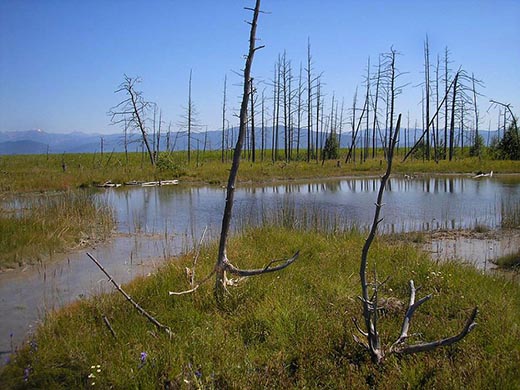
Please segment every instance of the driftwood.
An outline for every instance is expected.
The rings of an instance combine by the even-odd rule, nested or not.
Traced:
[[[384,360],[386,354],[408,354],[429,351],[438,347],[450,345],[464,338],[476,325],[475,320],[478,312],[477,308],[474,308],[464,327],[460,333],[454,336],[430,342],[408,345],[407,341],[409,337],[408,333],[412,316],[419,307],[430,299],[430,294],[416,301],[416,290],[413,280],[410,281],[410,295],[408,308],[404,317],[400,335],[397,339],[386,351],[381,342],[377,327],[379,318],[378,311],[378,289],[385,282],[378,282],[376,270],[374,273],[374,281],[371,285],[367,280],[367,266],[369,249],[376,235],[377,227],[384,218],[380,218],[384,189],[390,177],[394,151],[401,123],[401,115],[399,115],[395,131],[391,131],[390,143],[387,158],[387,168],[381,182],[377,198],[373,222],[368,236],[363,247],[361,256],[360,275],[362,294],[360,298],[363,306],[363,317],[366,329],[362,329],[357,320],[353,318],[354,325],[359,333],[363,336],[363,341],[354,335],[354,339],[368,350],[373,362],[380,363]],[[369,295],[369,287],[373,287],[373,293]]]
[[[129,294],[125,292],[122,288],[111,276],[94,256],[87,252],[87,255],[100,269],[109,279],[109,280],[115,287],[134,307],[137,311],[145,317],[153,324],[159,329],[164,331],[171,337],[174,335],[170,328],[162,324],[138,304]]]

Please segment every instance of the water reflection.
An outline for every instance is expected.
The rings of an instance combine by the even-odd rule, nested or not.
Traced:
[[[471,228],[481,224],[494,229],[501,224],[501,202],[519,201],[520,197],[520,184],[503,183],[495,179],[476,180],[460,177],[434,177],[421,179],[392,178],[388,183],[385,195],[384,220],[380,228],[385,232],[427,231],[439,229]],[[268,217],[278,213],[284,218],[291,215],[302,220],[314,213],[322,214],[319,218],[330,216],[344,229],[351,226],[366,227],[371,223],[375,198],[379,185],[379,178],[363,178],[307,183],[289,183],[261,186],[247,186],[238,188],[235,197],[234,217],[243,225],[265,223]],[[135,189],[109,192],[103,195],[117,210],[120,230],[125,232],[172,233],[184,233],[188,231],[196,237],[206,225],[218,232],[226,193],[222,188],[177,186],[173,187]]]

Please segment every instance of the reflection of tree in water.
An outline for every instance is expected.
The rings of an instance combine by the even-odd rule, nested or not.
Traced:
[[[341,183],[338,181],[331,181],[325,183],[325,189],[328,191],[333,192],[337,192],[341,190]]]

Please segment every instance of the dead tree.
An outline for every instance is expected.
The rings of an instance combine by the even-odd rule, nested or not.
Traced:
[[[453,92],[451,104],[451,115],[449,135],[449,161],[452,161],[454,152],[455,125],[455,113],[457,98],[458,87],[458,83],[460,72],[456,73],[453,83]]]
[[[262,91],[261,100],[261,160],[263,163],[265,156],[265,105],[265,87]]]
[[[352,139],[351,144],[348,151],[345,159],[345,163],[348,163],[352,158],[355,162],[355,149],[357,142],[357,138],[361,124],[367,108],[368,101],[366,99],[361,113],[361,114],[358,120],[357,127],[355,123],[356,100],[357,92],[357,88],[354,98],[353,102],[352,133]]]
[[[124,123],[126,128],[137,128],[141,133],[142,139],[148,153],[152,167],[156,163],[153,152],[148,139],[148,134],[145,123],[148,112],[151,109],[152,103],[145,100],[141,91],[136,90],[136,84],[140,83],[141,79],[137,77],[135,78],[130,77],[125,74],[123,83],[121,83],[115,93],[121,93],[125,94],[126,98],[112,108],[109,112],[112,124],[117,124]]]
[[[431,95],[430,88],[430,56],[429,47],[428,36],[426,36],[424,47],[424,57],[425,83],[424,81],[425,89],[425,101],[426,129],[425,127],[426,135],[426,159],[430,161],[430,99]]]
[[[188,101],[187,112],[187,138],[188,136],[187,143],[187,154],[188,164],[190,163],[191,159],[191,134],[193,122],[192,123],[193,118],[193,114],[194,108],[193,110],[192,93],[192,71],[190,68],[189,85]]]
[[[435,341],[408,345],[409,336],[408,332],[413,315],[418,308],[433,296],[430,294],[416,301],[416,289],[413,280],[409,281],[410,291],[409,305],[404,316],[400,334],[394,343],[387,347],[383,347],[378,330],[379,311],[378,302],[378,289],[383,283],[377,280],[377,273],[374,268],[375,280],[370,284],[367,277],[367,269],[369,249],[376,236],[377,229],[383,218],[380,218],[384,191],[390,177],[395,147],[397,142],[401,120],[401,113],[398,118],[395,130],[390,129],[389,146],[387,152],[387,169],[381,181],[375,206],[375,212],[371,228],[362,250],[359,274],[362,294],[360,298],[363,308],[363,316],[365,328],[363,330],[354,317],[353,321],[357,329],[364,339],[363,341],[354,334],[354,339],[367,349],[374,363],[382,363],[388,354],[409,354],[430,351],[438,347],[450,345],[464,338],[476,325],[475,321],[478,311],[474,308],[462,331],[456,335]],[[369,293],[370,285],[374,291]]]
[[[445,95],[440,103],[437,107],[435,114],[430,118],[429,125],[431,125],[435,119],[439,114],[441,109],[445,103],[448,99],[450,90],[453,88],[455,90],[459,77],[461,70],[459,69],[451,83],[446,89]],[[424,138],[426,134],[426,130],[424,130],[421,136],[416,140],[415,140],[414,144],[406,154],[402,161],[404,162],[418,147]],[[454,124],[455,116],[452,117],[453,123],[453,130],[454,128]],[[453,96],[457,95],[454,91]],[[430,126],[425,126],[428,128]],[[414,127],[417,128],[417,125]],[[454,129],[453,132],[454,135]],[[451,135],[450,137],[451,140]],[[450,133],[451,134],[451,130]]]
[[[448,114],[449,110],[448,111],[449,103],[448,99],[449,83],[450,83],[449,78],[449,54],[448,47],[445,47],[444,60],[444,90],[445,97],[444,110],[444,134],[443,155],[443,159],[447,159],[448,153],[447,155],[448,139],[448,118],[449,118]]]
[[[367,104],[366,102],[367,107],[366,118],[366,123],[364,148],[363,161],[366,161],[369,150],[369,131],[370,103],[369,105],[370,99],[370,57],[368,57],[367,66],[367,73],[365,82],[366,84],[366,97],[365,97]]]
[[[504,107],[504,113],[509,112],[510,115],[512,120],[512,125],[515,132],[518,133],[518,121],[512,110],[511,105],[512,104],[496,101],[498,100],[491,99],[490,102],[492,105],[497,106]],[[506,115],[504,114],[504,132],[507,126]],[[499,114],[499,122],[500,120],[500,112]],[[500,128],[500,125],[497,127]]]
[[[224,81],[223,97],[222,114],[222,136],[221,143],[222,141],[221,148],[221,162],[224,163],[225,159],[225,142],[226,120],[226,100],[227,80],[227,76],[226,74]]]
[[[300,152],[301,128],[302,111],[303,105],[302,107],[303,102],[302,98],[304,90],[302,75],[302,64],[300,63],[298,82],[297,99],[296,119],[297,121],[297,135],[296,154],[298,159]]]
[[[312,60],[311,51],[310,38],[309,37],[307,48],[307,66],[306,70],[307,76],[307,162],[310,162],[311,157],[313,149],[312,142],[312,94]]]
[[[249,41],[249,48],[243,73],[243,91],[239,117],[239,133],[234,151],[232,163],[226,189],[226,200],[223,215],[217,260],[212,273],[201,282],[195,286],[191,283],[192,289],[178,293],[170,291],[170,295],[179,295],[195,291],[201,284],[208,280],[214,273],[215,277],[215,285],[214,290],[215,298],[218,304],[224,303],[228,291],[227,287],[235,283],[234,279],[228,279],[227,274],[239,277],[246,277],[264,274],[281,270],[293,263],[298,257],[299,251],[294,254],[291,258],[284,260],[279,264],[275,265],[280,260],[272,260],[267,265],[262,268],[256,269],[241,269],[233,265],[229,260],[227,256],[227,244],[232,216],[236,180],[240,164],[243,146],[248,124],[248,106],[251,93],[251,69],[255,52],[264,46],[255,47],[256,41],[256,33],[258,17],[260,12],[260,0],[256,0],[254,9],[244,8],[253,11]]]
[[[380,97],[381,73],[381,56],[379,56],[379,60],[378,65],[376,79],[375,77],[376,83],[376,87],[375,96],[373,100],[373,116],[372,137],[372,158],[374,159],[376,155],[376,127],[378,127],[378,104]]]
[[[254,163],[256,160],[256,151],[255,128],[255,124],[254,120],[255,110],[255,96],[256,90],[254,87],[254,80],[251,76],[250,81],[250,85],[251,83],[250,90],[251,97],[250,99],[251,105],[250,109],[251,109],[250,115],[251,121],[250,119],[251,127],[251,144],[252,162]]]

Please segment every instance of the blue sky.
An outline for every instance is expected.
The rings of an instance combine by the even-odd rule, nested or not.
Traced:
[[[163,119],[177,128],[186,105],[189,73],[193,68],[193,99],[199,113],[199,122],[211,129],[219,129],[224,75],[228,77],[228,106],[238,107],[241,79],[236,73],[242,68],[247,47],[249,13],[242,7],[254,5],[252,0],[193,1],[53,0],[0,0],[0,131],[18,131],[38,128],[50,132],[68,132],[75,131],[112,133],[121,131],[110,125],[106,112],[122,98],[113,92],[121,82],[123,74],[142,77],[141,88],[146,99],[157,102],[163,113]],[[520,111],[520,0],[470,1],[400,1],[264,0],[261,7],[270,13],[261,15],[257,34],[265,48],[257,52],[253,69],[255,79],[269,81],[277,55],[285,50],[297,73],[300,62],[306,61],[307,37],[311,41],[315,71],[322,72],[328,102],[333,93],[349,105],[357,85],[361,90],[368,55],[375,64],[378,56],[392,46],[402,54],[398,59],[398,68],[407,74],[401,79],[409,85],[398,99],[397,110],[406,114],[409,110],[411,120],[420,119],[421,89],[415,86],[422,81],[423,45],[426,34],[429,38],[432,62],[448,45],[454,70],[460,66],[485,82],[480,97],[483,127],[496,126],[496,109],[487,113],[489,97],[511,103],[516,113]]]

